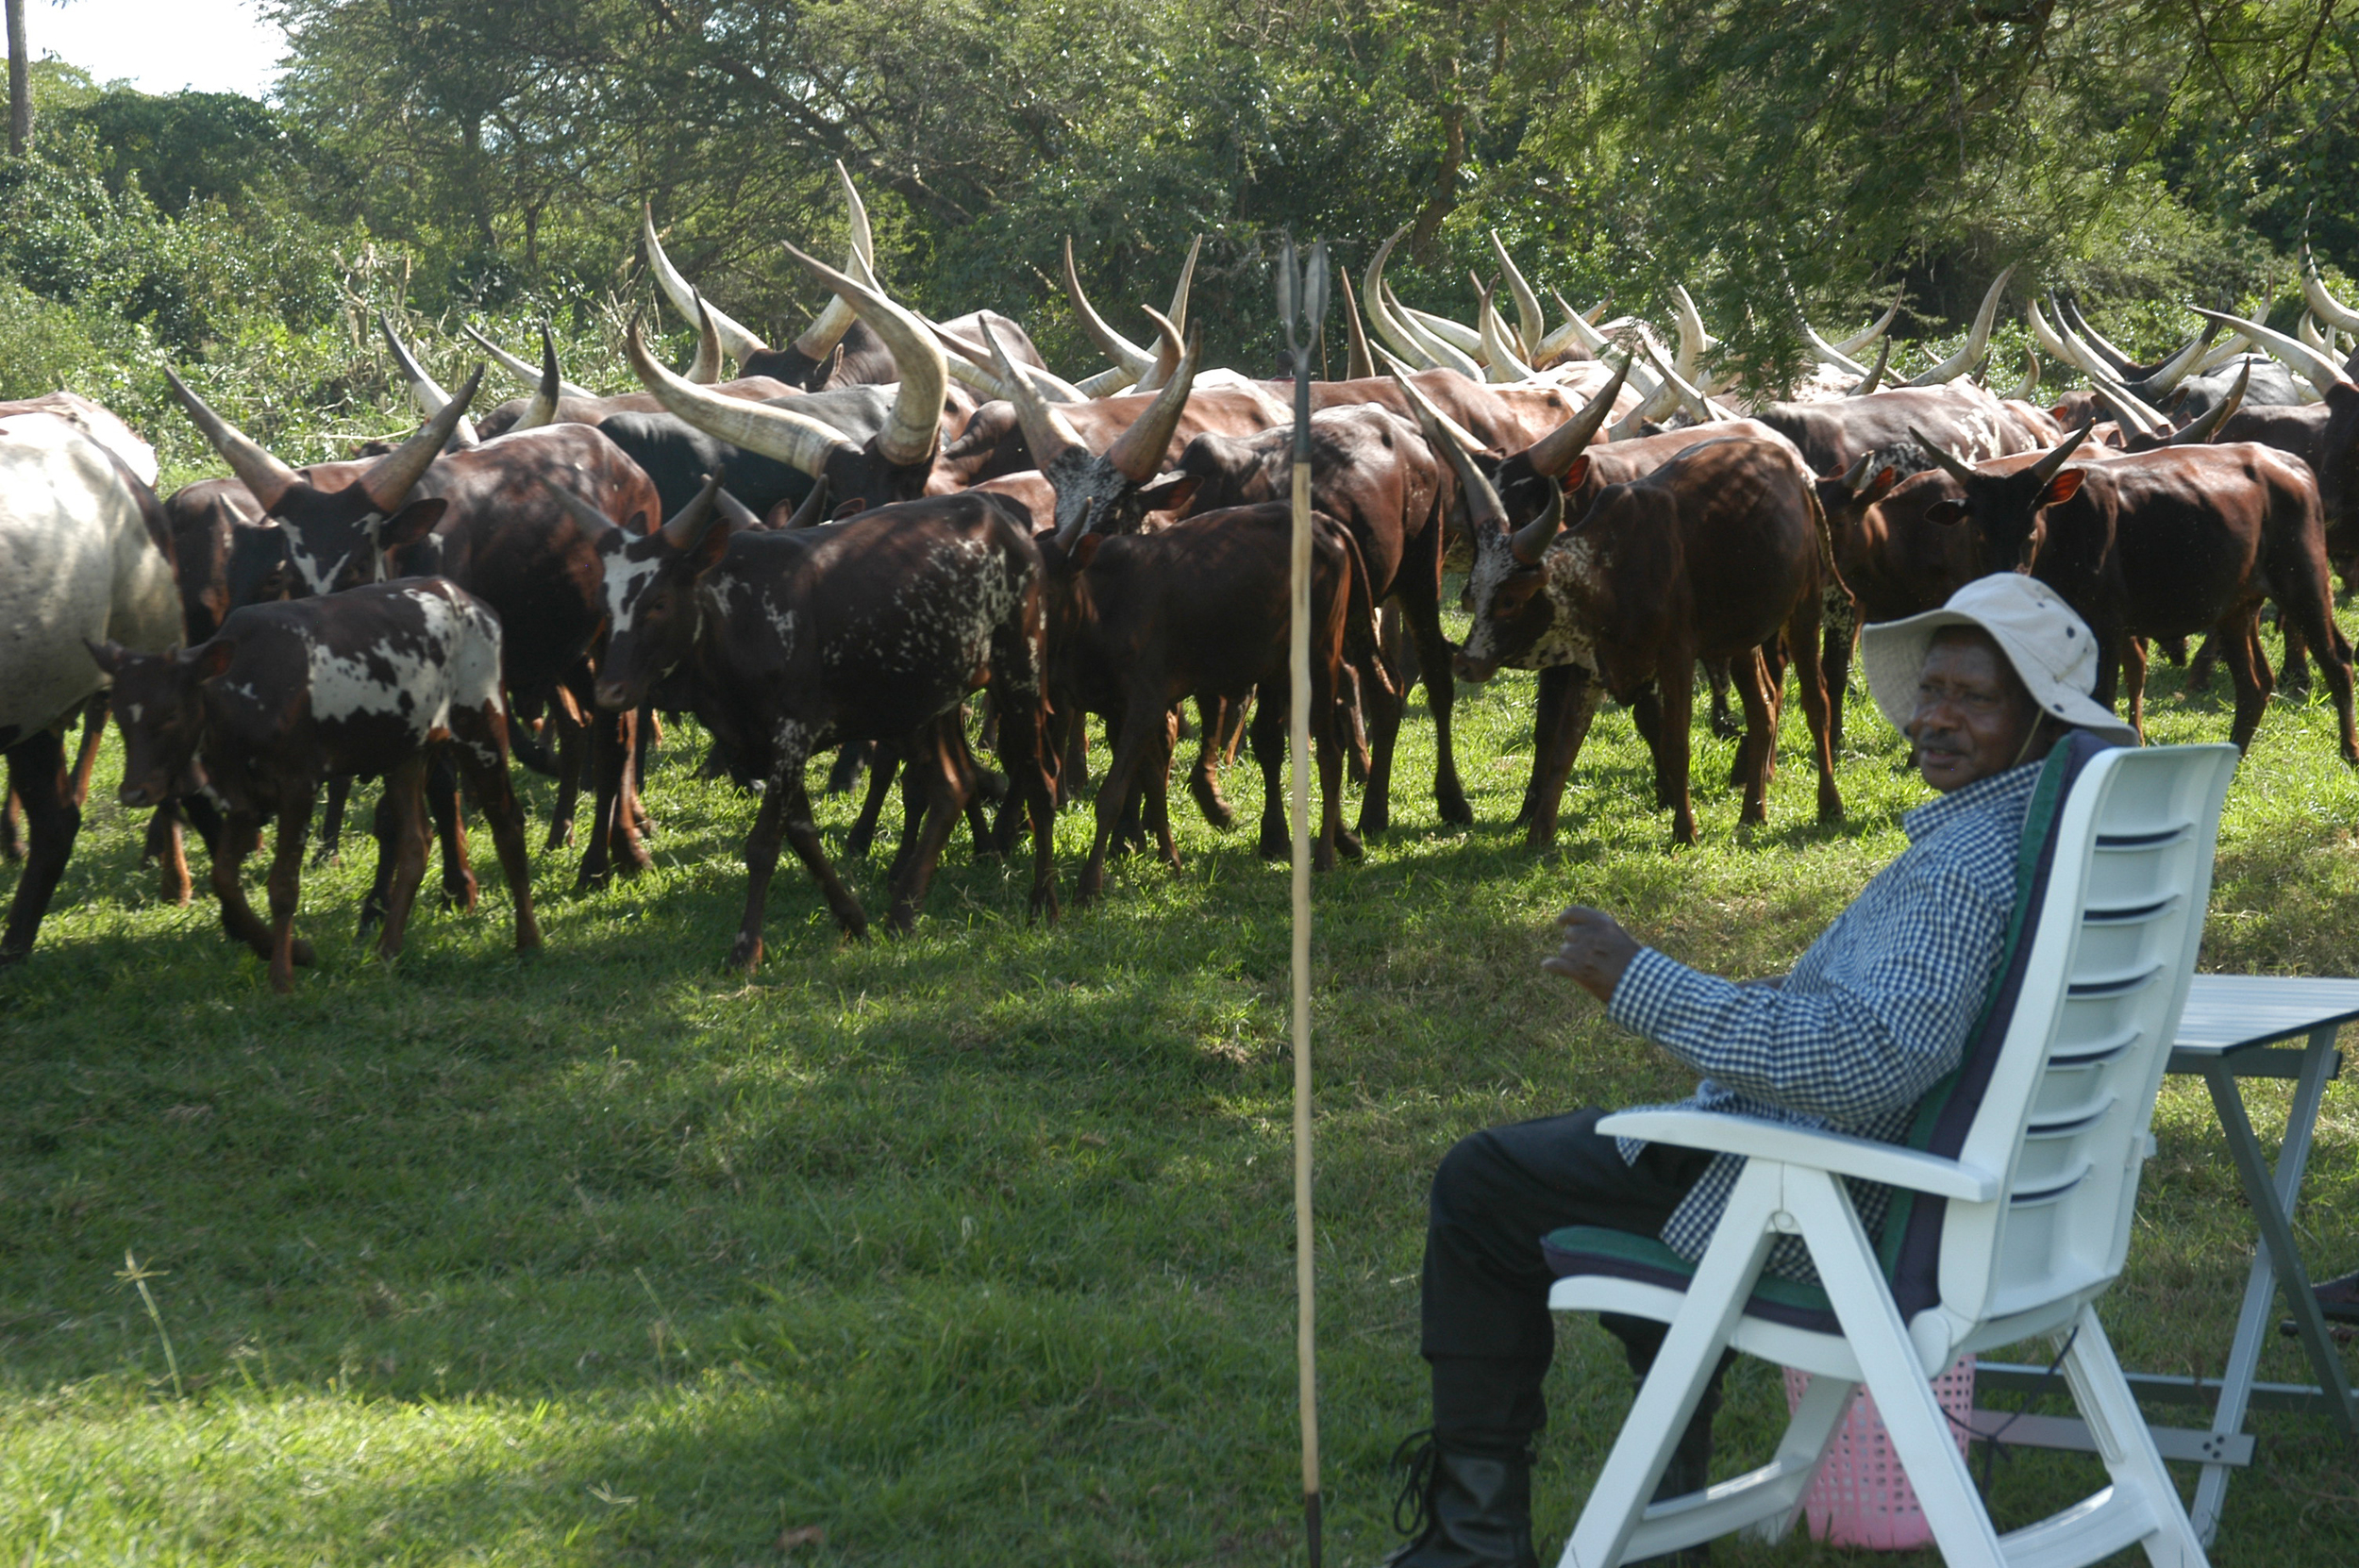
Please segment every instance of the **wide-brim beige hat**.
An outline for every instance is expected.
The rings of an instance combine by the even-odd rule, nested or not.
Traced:
[[[1889,722],[1903,733],[1916,709],[1921,669],[1935,634],[1949,626],[1973,626],[1986,632],[1997,643],[2043,712],[2127,746],[2138,744],[2135,730],[2092,698],[2099,665],[2096,640],[2084,621],[2049,587],[2022,574],[2003,573],[1979,578],[1957,591],[1943,608],[1897,621],[1868,625],[1862,632],[1861,663],[1873,698]]]

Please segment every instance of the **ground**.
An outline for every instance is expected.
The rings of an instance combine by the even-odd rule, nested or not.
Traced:
[[[84,836],[34,958],[0,982],[0,1562],[1206,1563],[1297,1561],[1285,873],[1253,855],[1254,771],[1229,776],[1243,828],[1215,835],[1179,799],[1186,872],[1127,861],[1099,907],[1047,925],[1025,919],[1028,869],[973,860],[960,834],[915,937],[846,945],[791,859],[773,889],[767,965],[752,984],[722,969],[738,914],[750,799],[694,777],[703,738],[679,724],[651,771],[655,871],[575,899],[570,853],[536,859],[546,954],[520,963],[484,833],[480,912],[420,915],[394,967],[350,941],[372,846],[306,879],[303,924],[323,956],[285,1000],[218,933],[210,906],[159,907],[106,756]],[[1727,743],[1698,739],[1700,846],[1674,853],[1626,716],[1601,717],[1550,856],[1508,826],[1529,761],[1529,680],[1461,692],[1462,754],[1479,826],[1439,826],[1425,785],[1430,730],[1413,709],[1390,836],[1316,884],[1320,1336],[1330,1563],[1372,1563],[1391,1544],[1392,1448],[1424,1420],[1414,1324],[1424,1182],[1451,1140],[1488,1122],[1681,1094],[1689,1076],[1537,967],[1548,915],[1565,901],[1603,905],[1675,957],[1729,974],[1782,969],[1902,841],[1898,818],[1926,795],[1857,692],[1841,826],[1821,830],[1794,704],[1766,829],[1737,833]],[[2202,962],[2212,969],[2351,975],[2359,783],[2336,758],[2323,703],[2274,705],[2231,795]],[[2126,1364],[2217,1373],[2250,1253],[2251,1230],[2200,1086],[2167,1085],[2128,1273],[2102,1310]],[[2262,1416],[2261,1463],[2233,1487],[2216,1562],[2327,1568],[2359,1559],[2359,1454],[2319,1418]],[[1593,1323],[1564,1323],[1538,1479],[1540,1538],[1552,1558],[1628,1405],[1628,1374]],[[2329,1093],[2300,1226],[2320,1274],[2359,1265],[2359,1106],[2341,1085]],[[1991,1467],[1993,1511],[2019,1524],[2094,1486],[2093,1460],[2010,1450]],[[1728,1470],[1765,1457],[1784,1407],[1776,1369],[1746,1362],[1721,1429]],[[2225,691],[2185,699],[2169,670],[2157,680],[2156,740],[2224,739]],[[1815,1563],[1844,1555],[1800,1541],[1718,1559]],[[1087,851],[1087,818],[1060,824],[1064,887]],[[2300,1376],[2290,1343],[2276,1342],[2263,1376]],[[853,885],[881,913],[881,852]],[[832,841],[852,809],[825,803]]]

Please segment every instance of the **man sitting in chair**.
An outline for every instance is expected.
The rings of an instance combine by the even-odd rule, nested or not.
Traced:
[[[1967,584],[1941,610],[1865,628],[1861,661],[1877,706],[1913,742],[1915,766],[1940,797],[1903,817],[1909,845],[1827,929],[1787,976],[1737,983],[1700,974],[1632,940],[1608,913],[1575,905],[1556,917],[1562,945],[1541,967],[1573,980],[1607,1005],[1608,1016],[1706,1076],[1687,1106],[1900,1142],[1918,1100],[1956,1067],[2005,950],[2024,815],[2047,751],[2076,726],[2130,745],[2135,734],[2092,699],[2099,659],[2090,628],[2044,584],[2009,573]],[[1422,1281],[1422,1352],[1431,1367],[1430,1442],[1410,1465],[1409,1490],[1420,1493],[1411,1543],[1387,1560],[1397,1568],[1535,1564],[1530,1520],[1530,1445],[1547,1419],[1542,1389],[1555,1338],[1541,1237],[1564,1226],[1604,1226],[1653,1237],[1692,1260],[1703,1255],[1743,1160],[1610,1137],[1594,1130],[1604,1110],[1594,1109],[1481,1131],[1456,1143],[1432,1183]],[[1675,1452],[1657,1496],[1680,1496],[1706,1485],[1717,1377]],[[1666,1333],[1657,1322],[1603,1315],[1642,1379]],[[1799,1237],[1773,1246],[1766,1268],[1807,1280],[1814,1277]],[[1864,1225],[1876,1233],[1889,1191],[1853,1184]]]

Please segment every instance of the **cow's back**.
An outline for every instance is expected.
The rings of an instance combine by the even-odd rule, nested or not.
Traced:
[[[53,415],[31,413],[0,418],[0,745],[49,725],[106,683],[82,642],[110,640],[135,651],[157,652],[180,640],[180,609],[159,509],[107,451]]]

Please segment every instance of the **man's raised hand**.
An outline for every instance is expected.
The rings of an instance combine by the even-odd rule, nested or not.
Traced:
[[[1561,911],[1555,921],[1561,944],[1556,952],[1542,961],[1543,970],[1573,979],[1602,1002],[1610,1001],[1627,967],[1641,947],[1610,915],[1586,906],[1571,906]]]

